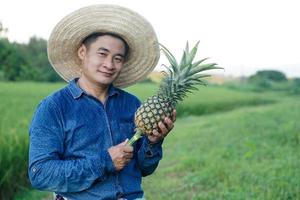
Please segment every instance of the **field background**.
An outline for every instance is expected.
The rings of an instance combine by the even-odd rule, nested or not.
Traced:
[[[300,95],[291,95],[283,91],[255,92],[234,87],[209,85],[208,87],[202,87],[177,108],[178,118],[173,131],[164,142],[164,157],[155,173],[143,179],[143,186],[146,198],[150,200],[169,199],[272,199],[300,199],[300,100]],[[51,194],[47,192],[40,192],[30,188],[27,177],[28,141],[28,126],[35,108],[42,98],[66,85],[62,83],[34,83],[28,82],[18,83],[0,82],[0,199],[15,199],[19,200],[40,199],[51,200]],[[143,83],[126,89],[143,99],[155,93],[158,85],[151,83]]]

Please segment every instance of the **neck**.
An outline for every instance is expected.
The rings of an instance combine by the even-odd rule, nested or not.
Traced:
[[[81,76],[78,81],[77,84],[86,92],[90,95],[94,96],[95,97],[103,103],[104,103],[108,94],[108,91],[109,85],[103,85],[97,84],[88,80],[88,79],[83,76]]]

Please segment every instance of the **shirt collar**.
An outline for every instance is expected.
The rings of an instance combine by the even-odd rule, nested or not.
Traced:
[[[76,78],[74,79],[69,82],[69,86],[68,87],[74,99],[76,99],[80,97],[84,92],[77,84],[77,82],[79,78]]]
[[[118,95],[119,94],[119,90],[111,84],[108,91],[108,96],[110,97],[111,96]]]
[[[77,82],[79,78],[76,78],[71,81],[70,82],[68,87],[74,99],[77,99],[85,93],[85,91],[78,86],[77,83]],[[116,88],[111,84],[109,87],[108,92],[108,96],[111,97],[111,96],[119,94],[119,90]]]

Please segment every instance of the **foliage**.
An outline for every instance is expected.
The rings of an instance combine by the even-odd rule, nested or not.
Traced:
[[[290,88],[290,90],[292,94],[296,94],[299,95],[300,93],[300,78],[296,78],[292,80],[291,90]]]
[[[12,45],[7,39],[0,39],[0,46],[1,50],[0,57],[0,70],[3,71],[4,77],[8,80],[15,81],[19,77],[22,72],[23,65],[26,64],[25,58],[20,55],[22,54],[17,53],[17,46],[14,42]]]
[[[265,92],[283,92],[289,95],[294,94],[300,94],[299,78],[290,79],[286,81],[284,81],[278,82],[265,79],[260,79],[256,79],[251,81],[238,81],[227,83],[224,84],[225,87],[236,90],[241,91],[249,91],[262,93]]]
[[[288,81],[284,73],[274,70],[261,70],[263,71],[259,71],[255,74],[251,76],[247,79],[246,83],[242,83],[245,84],[249,84],[248,89],[250,89],[253,91],[259,92],[271,90],[286,90],[287,88],[281,86],[287,86],[286,84]]]
[[[0,39],[2,36],[3,38],[2,33],[6,33],[8,31],[7,28],[4,27],[1,21],[0,22]]]
[[[52,68],[48,60],[47,55],[47,41],[41,38],[31,37],[28,44],[13,43],[9,42],[7,38],[0,38],[0,76],[0,80],[19,81],[23,80],[46,81],[54,82],[55,81],[61,81],[61,79]]]
[[[264,80],[278,82],[287,81],[285,74],[279,71],[273,70],[263,70],[256,72],[256,74],[249,77],[249,81],[252,82],[258,81],[260,80]]]

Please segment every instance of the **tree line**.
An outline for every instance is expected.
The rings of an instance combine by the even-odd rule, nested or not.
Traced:
[[[63,81],[56,73],[52,67],[48,60],[47,53],[47,42],[45,39],[36,37],[31,37],[28,43],[11,42],[5,37],[1,35],[5,30],[0,22],[0,80],[3,81],[44,81],[50,82]]]

